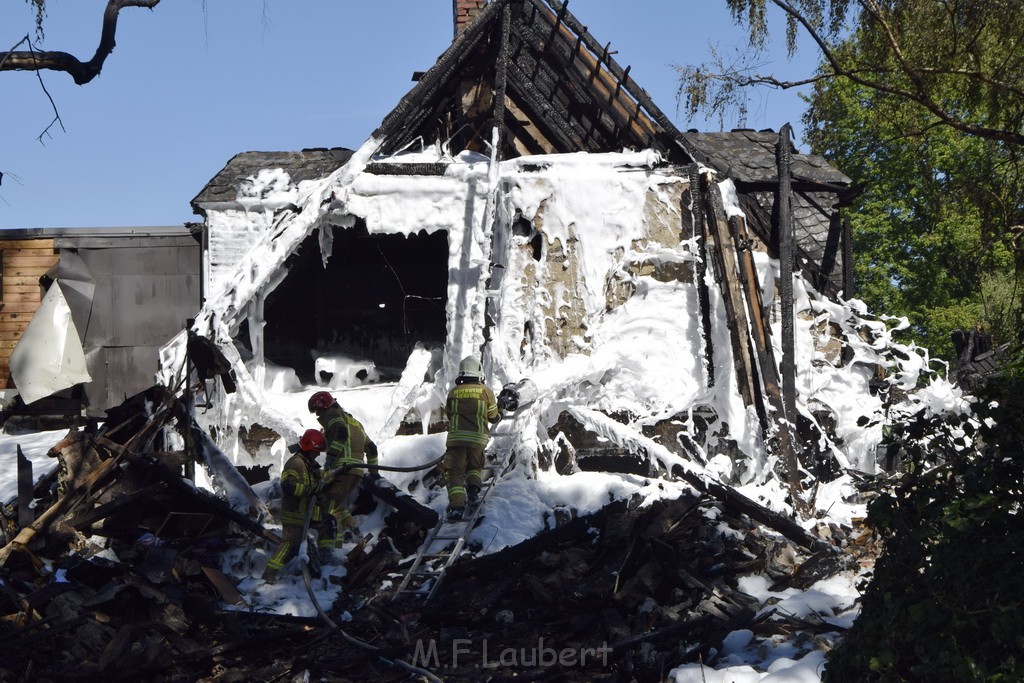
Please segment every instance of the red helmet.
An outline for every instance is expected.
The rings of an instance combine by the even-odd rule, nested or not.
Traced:
[[[304,432],[299,441],[299,448],[304,451],[321,451],[325,450],[325,439],[323,434],[320,430],[314,429],[309,429]]]
[[[310,412],[314,412],[319,409],[324,409],[332,406],[335,402],[334,397],[329,393],[325,391],[318,391],[311,396],[308,401],[308,409]]]

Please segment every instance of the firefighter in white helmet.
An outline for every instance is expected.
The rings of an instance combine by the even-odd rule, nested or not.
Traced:
[[[494,392],[482,383],[482,369],[479,360],[471,355],[461,361],[455,385],[448,394],[445,407],[449,425],[442,468],[444,473],[449,497],[447,516],[449,520],[462,519],[467,501],[475,502],[481,489],[485,447],[488,441],[490,424],[498,422],[500,417]]]

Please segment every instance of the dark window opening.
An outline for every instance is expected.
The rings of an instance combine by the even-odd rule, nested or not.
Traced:
[[[448,279],[448,244],[446,232],[403,234],[370,234],[361,222],[353,229],[334,229],[332,256],[323,268],[317,231],[307,238],[289,260],[287,277],[265,300],[264,354],[268,361],[293,368],[304,383],[314,383],[314,362],[316,357],[343,356],[358,361],[371,361],[379,374],[379,381],[397,381],[415,344],[420,341],[429,348],[444,345],[446,333],[446,303]]]
[[[535,261],[541,261],[543,257],[543,238],[541,234],[535,230],[531,222],[520,216],[514,220],[512,227],[512,234],[519,237],[525,238],[529,238],[529,244],[532,251],[532,256]]]
[[[532,256],[535,261],[541,261],[543,256],[543,237],[538,233],[535,234],[530,243],[532,248]]]

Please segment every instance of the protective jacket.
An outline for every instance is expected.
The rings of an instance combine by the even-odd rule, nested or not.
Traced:
[[[478,377],[459,377],[456,382],[456,386],[450,390],[446,403],[446,412],[449,422],[446,445],[486,445],[489,438],[489,424],[500,420],[495,396],[491,389],[479,382]]]
[[[282,525],[300,526],[304,524],[309,505],[314,505],[312,521],[320,520],[320,514],[312,495],[320,479],[320,465],[315,461],[316,453],[299,451],[286,462],[280,477],[282,491],[281,512]]]
[[[281,507],[282,541],[271,556],[264,573],[264,578],[270,581],[275,580],[278,572],[293,558],[297,555],[302,539],[302,533],[307,512],[312,504],[311,522],[319,522],[321,517],[319,507],[314,499],[314,494],[320,479],[320,468],[315,459],[318,454],[314,451],[299,451],[286,462],[280,478],[282,493]]]
[[[361,423],[337,404],[318,413],[318,420],[323,427],[327,450],[326,469],[329,471],[337,468],[344,464],[357,465],[368,464],[372,471],[378,463],[377,447],[373,441],[369,439]],[[348,471],[352,474],[362,474],[362,469],[354,468]]]

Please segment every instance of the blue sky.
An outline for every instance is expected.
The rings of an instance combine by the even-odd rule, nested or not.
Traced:
[[[120,15],[116,47],[97,80],[77,87],[65,73],[41,72],[46,88],[55,101],[67,132],[54,125],[41,145],[37,138],[54,116],[35,73],[0,72],[0,173],[0,228],[180,225],[194,219],[189,202],[238,151],[292,151],[308,147],[358,147],[412,86],[411,73],[429,68],[452,39],[452,0],[209,0],[165,0],[153,10],[126,8]],[[574,0],[569,8],[602,44],[610,41],[619,64],[632,66],[631,75],[681,129],[720,130],[719,121],[684,120],[677,111],[675,64],[697,64],[707,59],[709,43],[727,51],[746,46],[746,33],[731,22],[724,0]],[[104,0],[50,0],[42,48],[67,51],[83,59],[91,57],[98,40]],[[803,103],[794,92],[756,95],[750,102],[747,127],[776,129],[790,121],[799,134]],[[7,50],[28,33],[34,38],[32,7],[23,0],[0,0],[0,49]],[[787,64],[778,34],[775,62],[766,67],[782,76],[811,70],[816,56],[807,49]],[[724,120],[725,129],[736,126],[735,118]]]

